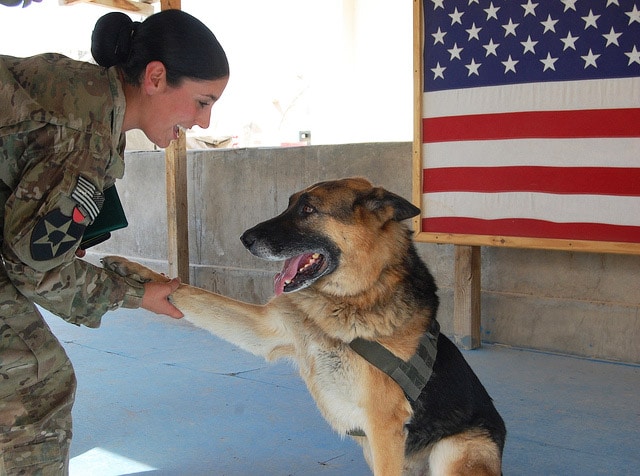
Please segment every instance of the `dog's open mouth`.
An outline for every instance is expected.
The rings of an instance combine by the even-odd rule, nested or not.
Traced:
[[[307,253],[287,259],[284,264],[283,270],[274,277],[274,289],[276,296],[286,292],[292,292],[307,286],[321,275],[326,270],[326,261],[323,255],[318,253]]]

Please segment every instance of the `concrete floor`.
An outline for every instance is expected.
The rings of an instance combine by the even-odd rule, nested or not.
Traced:
[[[47,319],[75,365],[79,383],[77,400],[74,410],[75,428],[72,449],[71,476],[99,476],[133,474],[166,475],[370,475],[358,446],[348,439],[342,440],[324,422],[295,370],[286,363],[269,364],[181,321],[175,321],[139,310],[121,310],[105,315],[101,329],[78,328],[45,313]],[[509,428],[504,457],[504,475],[640,475],[640,366],[609,363],[496,346],[463,352],[489,391]]]

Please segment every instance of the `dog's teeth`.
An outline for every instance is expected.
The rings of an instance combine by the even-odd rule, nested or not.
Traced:
[[[285,284],[290,284],[291,282],[291,280],[285,280]]]
[[[320,256],[320,254],[319,253],[315,253],[310,257],[308,262],[298,269],[298,272],[302,272],[306,269],[315,264]]]

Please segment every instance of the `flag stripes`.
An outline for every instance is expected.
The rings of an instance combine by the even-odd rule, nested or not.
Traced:
[[[531,111],[515,113],[465,115],[423,119],[423,143],[463,140],[493,140],[509,138],[537,138],[541,137],[554,138],[622,137],[638,137],[640,121],[640,109],[629,108],[625,109],[607,109],[568,111]]]
[[[638,196],[640,184],[640,168],[564,167],[509,166],[505,167],[453,167],[431,168],[423,169],[423,193],[432,193],[454,191],[466,191],[490,193],[510,191],[524,191],[560,194],[591,194],[629,196]]]

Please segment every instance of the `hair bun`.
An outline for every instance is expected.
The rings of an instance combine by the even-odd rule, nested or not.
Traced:
[[[98,64],[104,67],[109,67],[120,64],[125,63],[129,57],[132,43],[133,34],[139,25],[139,22],[133,22],[130,17],[123,13],[119,12],[111,12],[98,19],[94,28],[91,39],[91,52],[93,57]]]

